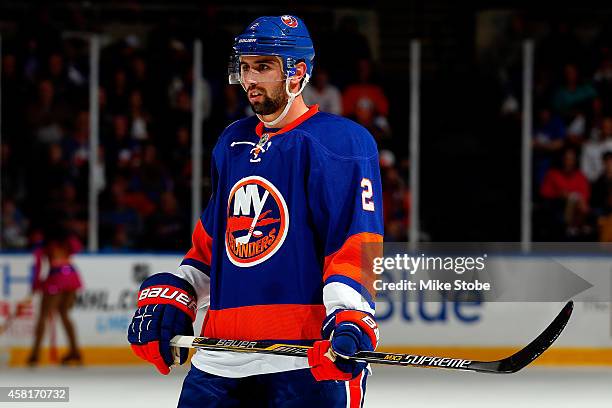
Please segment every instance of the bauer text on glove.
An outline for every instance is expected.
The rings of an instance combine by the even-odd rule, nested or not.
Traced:
[[[138,295],[137,310],[128,329],[128,339],[135,354],[139,357],[154,364],[162,374],[168,374],[174,360],[170,344],[170,340],[176,335],[193,335],[193,323],[196,313],[196,297],[194,288],[186,281],[170,273],[159,273],[148,278],[142,283]],[[187,349],[180,349],[180,365],[186,361],[188,353]]]

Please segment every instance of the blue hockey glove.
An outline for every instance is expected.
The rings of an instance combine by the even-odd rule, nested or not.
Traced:
[[[318,381],[327,380],[349,380],[356,377],[366,368],[367,364],[346,359],[360,351],[373,351],[378,343],[379,333],[377,325],[372,315],[361,311],[353,310],[339,310],[327,317],[323,324],[322,335],[325,340],[315,343],[314,347],[307,353],[313,375]],[[329,355],[329,347],[337,357],[332,361]]]
[[[154,364],[162,374],[167,375],[174,361],[169,341],[176,335],[193,335],[193,323],[196,313],[196,298],[195,291],[190,283],[170,273],[159,273],[148,278],[142,283],[138,296],[137,310],[128,329],[128,339],[135,354],[139,357]],[[180,365],[186,361],[188,354],[188,349],[180,349]]]

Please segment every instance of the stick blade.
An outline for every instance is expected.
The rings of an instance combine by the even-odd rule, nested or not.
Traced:
[[[536,359],[554,343],[566,326],[572,313],[574,303],[570,300],[563,308],[556,317],[540,335],[525,347],[514,354],[501,360],[492,362],[474,362],[472,367],[481,372],[492,372],[504,374],[515,373],[531,363]]]

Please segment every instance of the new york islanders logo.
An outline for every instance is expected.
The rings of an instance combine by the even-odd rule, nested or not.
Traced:
[[[283,23],[291,28],[295,28],[298,26],[298,22],[296,18],[290,15],[284,15],[280,17]]]
[[[248,267],[256,265],[265,261],[275,254],[282,245],[286,237],[289,225],[289,215],[285,200],[275,186],[267,180],[258,176],[249,176],[238,181],[231,189],[228,200],[226,236],[225,243],[227,256],[234,265],[241,267]]]

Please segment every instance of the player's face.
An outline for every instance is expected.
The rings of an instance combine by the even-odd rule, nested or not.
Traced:
[[[247,93],[248,100],[254,112],[260,115],[269,115],[279,111],[284,107],[288,99],[285,89],[284,75],[282,71],[281,63],[278,58],[269,56],[243,56],[240,63],[241,79],[242,84]]]

